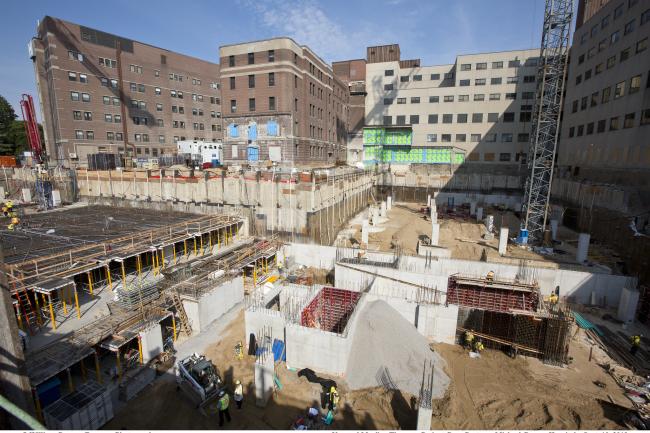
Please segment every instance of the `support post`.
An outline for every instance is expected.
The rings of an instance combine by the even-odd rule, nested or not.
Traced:
[[[119,347],[118,350],[116,352],[116,364],[118,375],[118,383],[121,383],[122,376],[122,372],[120,356],[120,352]]]
[[[96,374],[97,379],[98,383],[102,384],[101,370],[100,369],[99,356],[97,350],[95,350],[94,357],[95,366]]]
[[[71,373],[70,368],[66,368],[66,372],[69,390],[70,392],[74,392],[74,387]]]
[[[79,302],[77,289],[75,284],[74,291],[75,305],[77,313],[78,319],[80,319],[81,318]]]
[[[111,290],[112,292],[112,282],[110,270],[110,266],[107,264],[105,268],[106,270],[107,280],[110,292]]]
[[[53,329],[55,330],[57,329],[56,324],[55,316],[53,308],[51,292],[48,296],[48,300],[50,316]]]
[[[84,383],[87,382],[87,377],[86,370],[85,366],[84,359],[81,359],[80,362],[81,371],[82,375],[82,379]]]
[[[141,366],[143,363],[143,357],[142,344],[141,337],[142,336],[138,335],[138,344],[139,362]]]
[[[172,314],[172,322],[173,338],[174,343],[177,339],[177,332],[175,316],[176,315]]]
[[[87,276],[89,287],[89,292],[92,297],[93,295],[93,286],[92,275],[91,271],[89,271],[87,272]]]

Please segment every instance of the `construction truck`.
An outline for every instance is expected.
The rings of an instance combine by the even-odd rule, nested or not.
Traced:
[[[224,385],[214,364],[203,355],[199,355],[195,353],[179,361],[176,366],[176,374],[177,388],[184,391],[197,403],[197,407],[201,408],[209,402],[215,399]]]

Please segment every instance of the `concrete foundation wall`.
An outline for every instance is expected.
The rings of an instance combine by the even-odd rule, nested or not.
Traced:
[[[162,329],[160,324],[156,324],[150,328],[139,333],[141,341],[143,362],[146,363],[160,354],[163,350]]]
[[[350,347],[349,339],[337,334],[294,324],[288,324],[286,330],[287,346],[286,344],[287,366],[294,368],[310,368],[319,372],[336,375],[342,374],[346,371]]]
[[[246,334],[244,344],[248,345],[251,332],[257,336],[260,330],[265,327],[271,331],[272,338],[276,339],[285,340],[285,330],[286,322],[285,320],[279,311],[265,309],[261,308],[257,309],[249,309],[251,308],[245,310],[245,324]]]
[[[220,317],[237,304],[243,301],[244,295],[243,281],[241,277],[235,277],[220,284],[196,300],[183,296],[183,303],[184,307],[194,333],[204,331],[212,322]]]

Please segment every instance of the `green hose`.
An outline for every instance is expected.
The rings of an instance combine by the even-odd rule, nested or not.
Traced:
[[[13,416],[21,421],[27,425],[30,429],[39,431],[48,430],[39,421],[7,399],[4,396],[0,395],[0,406]]]

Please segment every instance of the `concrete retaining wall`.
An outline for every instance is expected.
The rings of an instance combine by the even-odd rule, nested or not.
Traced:
[[[203,331],[215,320],[219,318],[237,304],[243,301],[244,295],[243,281],[241,277],[236,277],[220,284],[196,300],[183,296],[183,304],[192,328],[193,332],[197,333]]]
[[[310,368],[319,372],[336,375],[342,374],[346,371],[350,347],[349,339],[338,334],[289,323],[286,327],[286,345],[287,365],[293,368]]]

